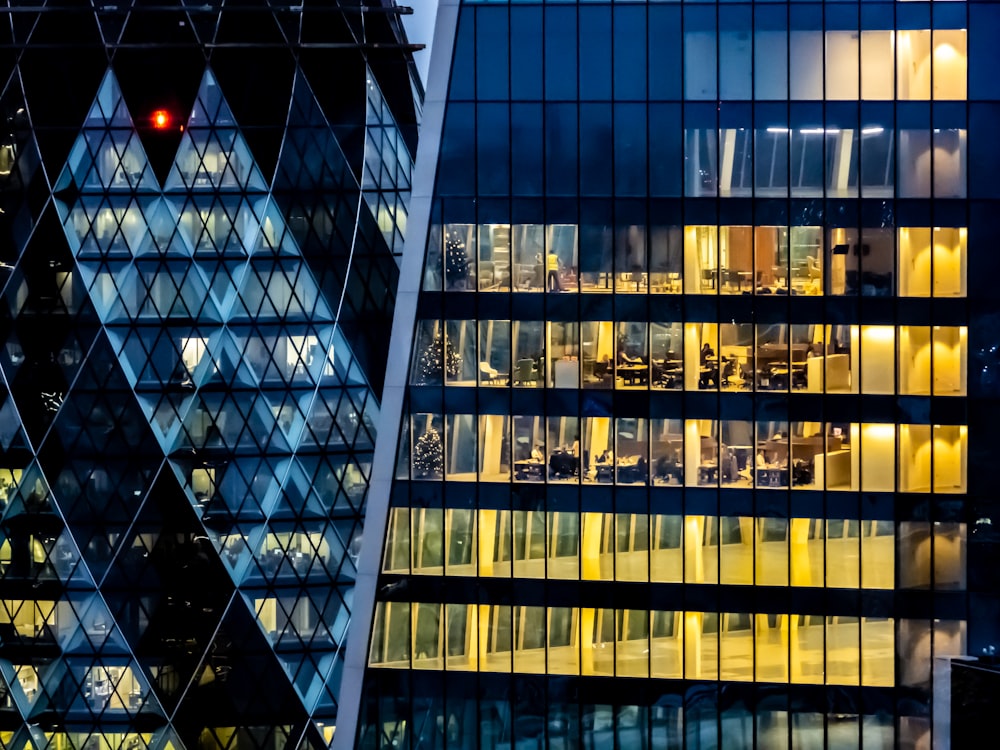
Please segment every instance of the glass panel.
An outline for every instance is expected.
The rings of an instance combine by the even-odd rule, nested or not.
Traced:
[[[687,470],[685,473],[687,486],[719,486],[719,455],[717,429],[719,424],[714,420],[687,420],[685,424],[685,459],[684,464]]]
[[[445,226],[444,237],[444,273],[445,291],[472,291],[476,289],[475,263],[476,259],[476,225],[458,224],[450,224]]]
[[[723,486],[746,488],[751,488],[754,457],[753,424],[748,420],[723,420],[721,424],[720,464],[719,466],[720,480]]]
[[[487,482],[510,482],[511,470],[510,415],[479,415],[479,480]]]
[[[615,650],[617,675],[631,677],[647,677],[649,673],[649,612],[645,610],[629,610],[617,610],[617,641]]]
[[[827,616],[826,621],[826,643],[827,667],[826,680],[827,684],[856,685],[860,684],[860,642],[859,621],[858,617],[836,616]]]
[[[616,420],[616,430],[617,444],[615,456],[615,481],[620,484],[646,484],[649,479],[649,466],[648,462],[649,448],[648,420],[640,418],[621,418]]]
[[[649,363],[647,333],[647,325],[643,323],[619,323],[617,327],[616,362],[616,387],[624,387],[647,388],[649,384]]]
[[[614,376],[613,362],[615,347],[614,325],[609,321],[594,322],[588,321],[579,323],[581,329],[582,379],[584,388],[613,388]]]
[[[516,387],[544,387],[545,379],[544,332],[545,324],[541,321],[520,321],[514,320],[512,324],[513,358],[512,385]]]
[[[548,422],[548,481],[577,483],[580,479],[580,442],[579,417],[549,417]]]
[[[444,467],[444,449],[442,435],[442,420],[440,415],[428,414],[414,414],[411,418],[411,426],[413,436],[411,458],[412,479],[429,480],[442,479]]]
[[[479,250],[478,287],[480,291],[509,291],[511,282],[511,233],[509,225],[501,224],[479,225]]]
[[[895,562],[895,524],[890,521],[872,521],[866,520],[861,522],[862,533],[861,540],[861,582],[862,588],[893,589],[895,582],[894,576]]]
[[[756,358],[754,352],[754,325],[747,323],[726,323],[719,326],[719,356],[716,363],[710,356],[706,356],[706,365],[711,368],[717,368],[720,387],[724,390],[752,390],[754,386],[754,370]],[[707,379],[715,378],[715,372],[710,372]]]
[[[720,665],[719,678],[723,680],[746,681],[753,681],[754,667],[753,615],[745,613],[721,613],[719,617],[720,621],[719,661]]]
[[[684,517],[684,578],[686,583],[717,583],[718,553],[717,545],[713,543],[712,534],[714,528],[717,532],[716,517],[690,515]]]
[[[683,266],[683,231],[681,227],[652,225],[650,229],[649,243],[650,247],[649,283],[651,292],[677,294],[682,292],[681,277]]]
[[[648,288],[646,239],[646,227],[642,225],[619,226],[616,235],[615,262],[615,291],[620,292],[630,292],[637,293],[646,292]]]
[[[684,617],[681,611],[651,611],[650,673],[652,677],[678,679],[682,678]]]
[[[577,226],[572,224],[547,225],[547,288],[551,291],[574,292],[578,290],[579,283],[578,262],[578,239],[579,231]],[[557,271],[554,279],[552,271]]]
[[[967,462],[967,427],[963,425],[933,425],[933,444],[933,483],[935,492],[960,493],[966,491]]]
[[[545,226],[532,224],[516,224],[511,227],[513,240],[512,290],[518,291],[539,292],[543,290],[545,282],[543,271],[544,266],[543,261],[545,254]]]
[[[718,519],[719,528],[718,532],[719,578],[720,583],[736,585],[752,585],[754,578],[754,519],[750,517],[723,516]]]
[[[719,262],[718,243],[718,226],[685,226],[684,231],[684,292],[691,294],[715,293],[718,285],[718,266]]]
[[[967,31],[963,29],[934,29],[933,34],[934,51],[933,56],[933,98],[937,100],[965,100],[967,96]]]
[[[788,243],[789,237],[787,227],[769,226],[760,226],[755,228],[755,273],[753,284],[757,294],[783,294],[788,292]]]
[[[926,100],[930,98],[932,74],[931,69],[931,30],[900,30],[896,32],[896,53],[897,83],[896,98],[900,100]]]
[[[540,482],[545,480],[546,470],[545,434],[542,417],[532,416],[515,416],[513,420],[514,430],[514,442],[513,446],[514,462],[514,481],[525,481]]]
[[[682,581],[683,561],[682,536],[683,530],[683,517],[678,515],[652,515],[651,520],[651,530],[652,536],[651,543],[650,578],[654,581],[678,583]]]
[[[827,100],[859,100],[859,31],[826,31],[826,85],[825,94]]]
[[[469,509],[448,509],[445,516],[446,528],[446,558],[447,574],[452,575],[475,575],[477,560],[475,518],[474,510]]]
[[[548,566],[547,577],[551,579],[565,579],[576,580],[579,576],[580,522],[580,515],[575,512],[549,512],[547,520],[548,526]]]
[[[748,226],[722,226],[719,233],[721,292],[727,294],[736,294],[751,293],[754,288],[753,261],[753,228]]]
[[[444,351],[445,360],[444,367],[446,385],[475,385],[477,381],[478,368],[477,364],[476,351],[475,320],[465,320],[461,321],[449,320],[445,324],[446,333]]]
[[[786,518],[759,518],[756,524],[755,578],[757,585],[788,586],[789,548],[788,538],[789,524]]]
[[[580,382],[580,351],[579,324],[566,322],[547,322],[547,347],[548,361],[552,363],[551,371],[546,378],[549,387],[578,389]]]
[[[510,383],[511,361],[511,322],[506,320],[480,320],[479,325],[479,353],[478,376],[480,385],[506,385]]]
[[[585,466],[584,473],[584,480],[606,483],[613,483],[613,439],[611,419],[604,417],[585,418],[583,420],[583,457]]]
[[[861,490],[892,492],[894,488],[895,464],[895,448],[896,426],[891,424],[861,424],[860,456],[861,467]]]
[[[657,484],[678,486],[683,484],[683,460],[684,456],[683,443],[683,420],[654,419],[650,421],[650,437],[651,459],[653,470],[653,483]]]
[[[446,433],[446,444],[445,473],[447,479],[458,481],[475,481],[477,473],[476,441],[476,415],[468,414],[460,415],[447,415],[445,419]]]
[[[684,355],[683,334],[683,326],[679,323],[650,323],[650,377],[651,387],[655,389],[680,389],[683,384],[684,372],[683,359]]]
[[[777,614],[758,614],[753,616],[755,627],[755,653],[756,659],[755,680],[765,682],[787,682],[789,678],[788,664],[789,660],[787,633],[789,616]]]
[[[567,607],[554,607],[548,609],[548,662],[546,671],[550,674],[559,674],[578,675],[580,670],[578,636],[578,614],[579,610]]]

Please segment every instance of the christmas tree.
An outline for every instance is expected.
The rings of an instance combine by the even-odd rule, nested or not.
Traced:
[[[464,243],[458,235],[451,233],[447,237],[445,245],[445,265],[446,277],[449,287],[457,286],[462,287],[469,276],[470,264]]]
[[[423,384],[431,384],[440,383],[442,375],[445,372],[450,379],[458,376],[461,370],[461,357],[454,349],[450,341],[444,342],[440,332],[436,332],[432,341],[420,354],[418,360],[418,371]]]
[[[414,476],[418,478],[427,478],[440,477],[443,470],[443,448],[440,435],[433,426],[429,426],[424,434],[417,439],[413,452],[413,468]]]

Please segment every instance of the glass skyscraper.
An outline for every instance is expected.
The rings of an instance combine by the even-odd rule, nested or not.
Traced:
[[[931,746],[935,658],[978,652],[998,634],[995,436],[998,415],[997,188],[997,5],[977,2],[451,1],[442,3],[414,188],[410,243],[405,256],[354,618],[371,617],[369,641],[353,640],[346,665],[360,688],[358,729],[342,746],[431,748],[910,748]]]
[[[411,153],[422,93],[394,2],[209,3],[11,3],[3,12],[0,98],[0,652],[0,747],[20,749],[326,748],[333,735],[356,568],[410,188]]]

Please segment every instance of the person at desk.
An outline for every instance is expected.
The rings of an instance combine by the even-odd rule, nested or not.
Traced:
[[[531,460],[540,462],[544,462],[544,454],[541,445],[536,445],[531,452]]]
[[[547,275],[547,287],[549,292],[561,292],[561,286],[559,276],[559,258],[557,254],[553,252],[549,252],[546,257]]]
[[[714,358],[715,352],[707,341],[702,347],[700,353],[701,364],[703,367],[708,365],[710,359]]]
[[[764,449],[760,448],[757,453],[755,461],[755,465],[757,469],[761,469],[768,468],[769,464],[767,460],[766,453]]]
[[[618,366],[641,365],[646,364],[641,357],[632,357],[624,350],[620,350],[618,353]]]

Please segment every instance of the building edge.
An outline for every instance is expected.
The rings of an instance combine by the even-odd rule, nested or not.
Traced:
[[[356,744],[377,586],[399,441],[414,330],[433,200],[457,27],[460,0],[439,0],[420,128],[421,135],[414,163],[408,229],[405,239],[380,411],[380,428],[377,435],[365,515],[345,663],[340,686],[337,726],[330,750],[351,750]]]

